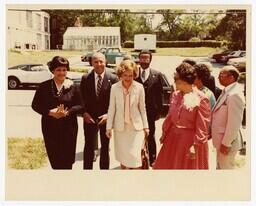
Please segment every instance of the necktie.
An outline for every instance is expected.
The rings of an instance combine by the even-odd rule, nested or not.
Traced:
[[[97,88],[96,95],[99,96],[102,86],[102,78],[99,74],[98,77]]]
[[[127,90],[124,92],[125,100],[125,115],[124,113],[125,118],[124,118],[126,123],[130,123],[130,109],[129,111],[130,107],[129,109],[130,105],[130,95],[128,91]]]
[[[141,74],[141,78],[144,83],[145,80],[145,70],[143,70]]]

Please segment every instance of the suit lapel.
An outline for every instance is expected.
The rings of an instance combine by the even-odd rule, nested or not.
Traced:
[[[148,84],[148,90],[150,88],[153,83],[156,76],[155,75],[154,73],[153,75],[151,68],[150,71],[148,79],[147,78]]]
[[[91,90],[92,92],[93,97],[97,98],[96,97],[95,82],[95,78],[94,71],[92,71],[88,78],[89,78],[90,84],[92,88]]]
[[[109,82],[107,82],[111,80],[109,80],[109,76],[107,72],[105,71],[104,77],[103,78],[102,87],[99,94],[99,97],[103,95],[101,94],[105,93],[103,92],[107,90],[109,86]]]
[[[224,94],[220,96],[215,105],[213,109],[213,111],[216,111],[219,107],[220,109],[220,107],[226,100],[230,92],[234,89],[236,89],[236,85],[237,85],[236,83],[228,89]]]
[[[213,107],[213,111],[219,110],[218,109],[225,101],[227,97],[228,92],[227,91],[224,95],[219,97],[220,98],[219,101],[218,100],[214,108]]]
[[[124,98],[122,85],[120,80],[117,84],[118,84],[117,97],[117,99],[120,104],[119,106],[120,106],[122,113],[123,115],[124,113]]]

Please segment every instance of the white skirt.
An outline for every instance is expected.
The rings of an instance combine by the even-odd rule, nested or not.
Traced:
[[[114,140],[115,154],[116,160],[120,162],[123,165],[127,167],[134,168],[142,166],[141,155],[141,150],[143,145],[144,137],[144,131],[142,130],[135,130],[134,125],[125,123],[124,130],[120,132],[121,131],[115,131],[114,129]]]

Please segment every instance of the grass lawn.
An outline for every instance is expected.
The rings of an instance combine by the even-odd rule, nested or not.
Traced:
[[[46,64],[46,63],[52,59],[52,57],[57,55],[62,56],[69,58],[73,56],[80,56],[86,52],[82,51],[76,51],[56,50],[52,50],[50,51],[31,51],[20,53],[21,52],[12,51],[8,51],[8,67],[14,66],[19,64],[40,63]],[[196,48],[157,48],[157,52],[152,55],[171,56],[182,56],[187,57],[192,56],[190,57],[203,56],[207,56],[210,54],[218,52],[223,50],[220,48],[198,47]],[[123,50],[128,52],[131,53],[136,53],[131,49],[124,48]]]
[[[27,64],[31,63],[34,64],[40,63],[45,64],[51,60],[54,56],[62,56],[68,58],[79,55],[80,56],[85,52],[81,51],[73,51],[55,50],[52,50],[48,51],[31,51],[20,53],[21,52],[12,51],[8,51],[8,67],[14,66],[20,64]]]
[[[18,169],[35,169],[43,167],[47,162],[47,156],[43,139],[41,138],[8,138],[8,166],[9,168]]]

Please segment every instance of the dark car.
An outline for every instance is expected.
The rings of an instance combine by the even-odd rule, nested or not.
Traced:
[[[174,89],[173,85],[170,84],[168,80],[168,79],[165,74],[162,74],[163,84],[163,107],[162,111],[161,116],[162,117],[164,118],[167,114],[169,109],[170,103],[170,95],[173,93]]]
[[[246,55],[246,51],[245,51],[237,50],[239,51],[234,51],[230,53],[226,56],[222,56],[221,58],[221,62],[226,63],[231,59],[234,58],[245,57]]]
[[[215,60],[216,62],[221,63],[224,56],[230,55],[229,54],[233,51],[229,50],[226,50],[220,53],[214,54],[213,54],[211,58]]]

